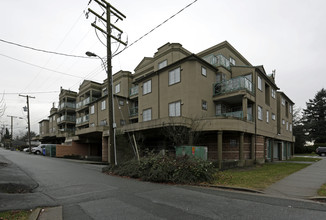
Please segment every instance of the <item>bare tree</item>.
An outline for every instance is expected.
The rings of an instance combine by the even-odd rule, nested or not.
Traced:
[[[205,123],[201,119],[197,118],[180,118],[170,117],[168,123],[164,124],[163,130],[163,134],[176,146],[185,145],[185,144],[189,145],[193,145],[198,142],[202,130]]]

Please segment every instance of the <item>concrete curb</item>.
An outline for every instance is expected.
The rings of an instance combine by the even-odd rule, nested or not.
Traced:
[[[226,190],[230,190],[246,192],[254,193],[265,194],[264,192],[257,190],[247,188],[235,187],[226,186],[220,185],[202,184],[198,185],[196,186],[198,186],[214,188],[224,189]]]

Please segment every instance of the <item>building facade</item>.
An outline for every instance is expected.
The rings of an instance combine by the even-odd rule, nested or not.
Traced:
[[[261,162],[286,159],[293,155],[292,112],[293,102],[276,86],[274,74],[267,74],[262,66],[253,66],[231,45],[226,41],[221,43],[196,54],[190,52],[177,43],[168,43],[159,48],[153,57],[145,57],[135,69],[133,73],[125,71],[120,71],[113,76],[114,124],[118,133],[131,134],[139,134],[142,138],[143,145],[151,148],[164,149],[183,144],[203,146],[208,147],[208,159],[218,161],[220,167],[228,162],[236,163],[241,166],[255,162]],[[71,142],[83,144],[87,144],[89,155],[101,156],[103,161],[108,161],[108,119],[106,81],[99,83],[85,80],[77,93],[69,94],[64,89],[60,94],[60,101],[58,110],[53,107],[48,121],[40,121],[40,130],[45,130],[44,125],[49,125],[49,133],[54,130],[54,125],[50,118],[57,117],[56,129],[68,132],[74,130],[73,135],[67,136],[63,142]],[[188,133],[187,140],[178,143],[177,138],[185,129]],[[170,134],[176,138],[169,137],[166,131],[176,128],[185,128]],[[45,134],[40,134],[42,140],[46,140]],[[73,106],[73,97],[76,102]]]

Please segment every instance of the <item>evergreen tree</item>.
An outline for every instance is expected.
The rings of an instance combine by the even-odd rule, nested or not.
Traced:
[[[302,122],[301,110],[303,109],[294,107],[293,110],[293,134],[295,137],[295,144],[294,142],[295,153],[306,153],[305,144],[307,138],[305,134],[304,128],[304,124]]]
[[[305,132],[308,138],[308,140],[313,141],[316,143],[326,143],[326,91],[324,88],[317,92],[317,93],[314,98],[315,99],[309,99],[309,102],[306,103],[307,108],[305,109],[304,110],[303,121]]]

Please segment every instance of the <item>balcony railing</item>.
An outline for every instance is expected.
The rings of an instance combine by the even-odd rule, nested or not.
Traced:
[[[76,124],[78,125],[89,121],[89,115],[84,115],[84,116],[76,118]]]
[[[130,96],[138,95],[138,86],[133,86],[135,87],[130,88]]]
[[[88,104],[93,101],[95,101],[98,99],[94,97],[89,97],[81,101],[76,104],[76,108],[78,109],[82,107],[87,105]]]
[[[129,116],[132,117],[138,116],[138,107],[133,107],[135,108],[130,108],[129,111]]]
[[[218,83],[213,84],[213,94],[215,95],[219,95],[233,92],[241,90],[246,90],[251,93],[254,94],[254,88],[253,84],[250,80],[243,76],[240,76],[229,80]]]
[[[230,65],[230,61],[222,55],[221,54],[217,55],[214,55],[213,54],[203,57],[204,60],[211,64],[215,66],[223,66],[229,70],[230,70],[231,66]]]
[[[60,110],[64,108],[71,108],[75,109],[76,108],[76,104],[73,102],[64,102],[60,104],[58,108]]]
[[[244,116],[243,111],[236,111],[234,112],[228,112],[217,114],[216,115],[216,116],[225,117],[231,117],[239,119],[244,119],[243,114]],[[251,121],[251,122],[255,121],[253,119],[253,115],[249,113],[247,113],[247,121]]]
[[[64,122],[76,122],[76,120],[75,116],[67,115],[62,115],[62,116],[57,118],[57,123]]]

